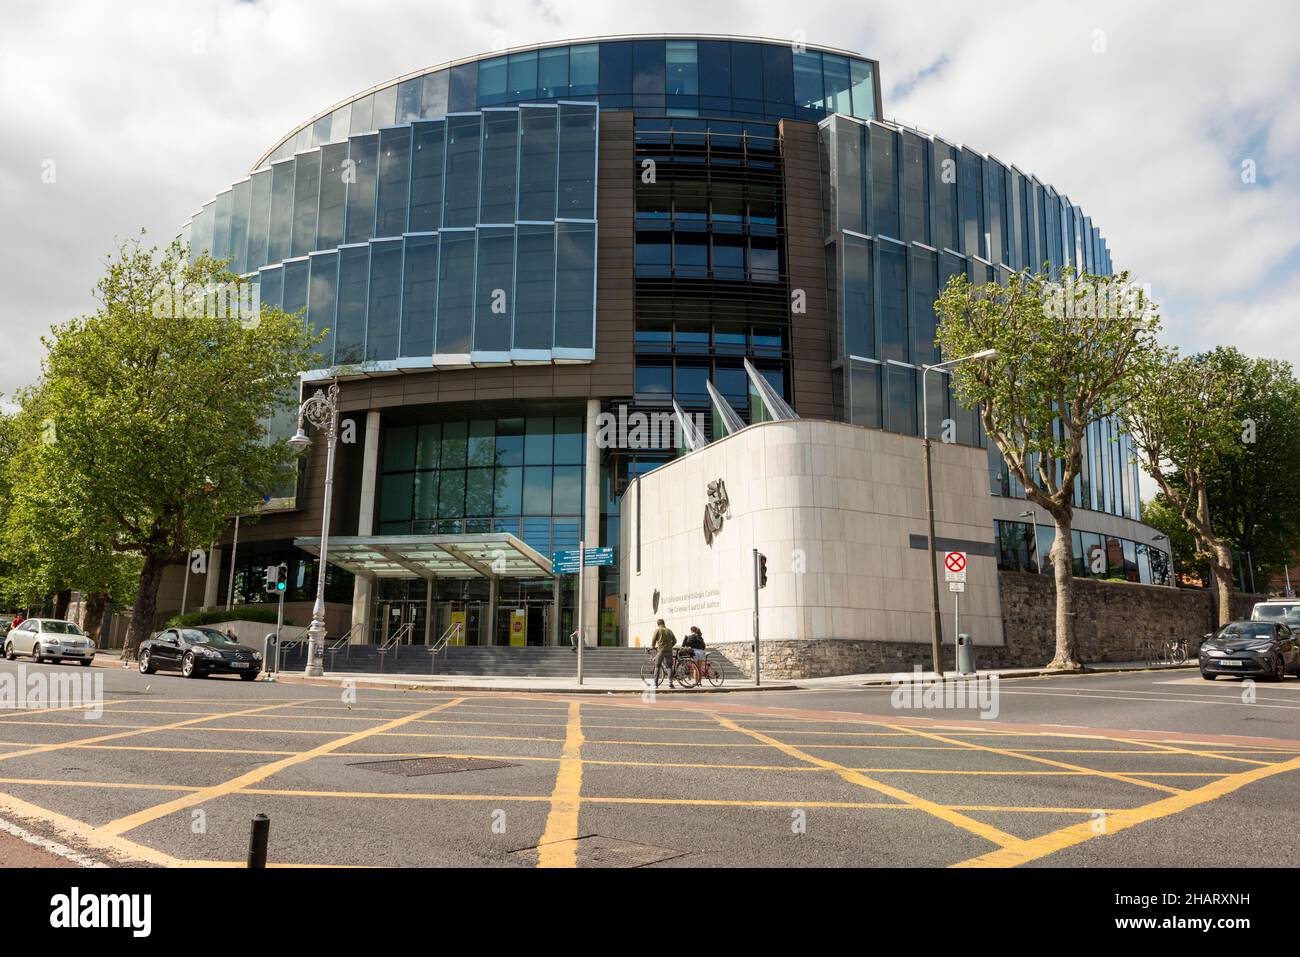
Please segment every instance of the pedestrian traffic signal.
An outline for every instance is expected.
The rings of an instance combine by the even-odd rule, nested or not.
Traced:
[[[767,558],[763,553],[758,553],[758,588],[765,588],[767,583]]]
[[[273,566],[265,566],[265,591],[270,594],[280,594],[286,591],[287,587],[288,569],[287,563],[283,563]]]
[[[277,591],[282,594],[287,590],[288,573],[289,571],[288,564],[283,562],[278,566],[277,585]]]

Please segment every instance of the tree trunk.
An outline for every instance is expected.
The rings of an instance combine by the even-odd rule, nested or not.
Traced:
[[[108,596],[103,593],[92,593],[85,598],[84,607],[84,620],[82,628],[98,645],[102,644],[101,640],[104,615],[108,605]]]
[[[1079,670],[1081,666],[1076,644],[1073,599],[1072,516],[1067,513],[1063,515],[1055,515],[1056,537],[1049,554],[1052,561],[1056,590],[1056,649],[1054,657],[1047,667],[1053,670]]]
[[[1233,591],[1232,576],[1232,553],[1226,544],[1216,542],[1214,547],[1215,558],[1209,563],[1215,595],[1218,627],[1222,627],[1232,621],[1232,611],[1231,600]]]
[[[71,595],[72,593],[70,589],[62,589],[55,593],[53,607],[53,618],[61,620],[65,620],[71,603]]]
[[[156,610],[157,596],[163,573],[168,563],[163,557],[148,554],[141,571],[138,584],[137,594],[124,644],[124,660],[131,660],[142,641],[150,635]]]

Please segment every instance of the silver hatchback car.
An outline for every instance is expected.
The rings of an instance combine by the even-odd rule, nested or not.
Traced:
[[[15,628],[11,629],[4,639],[4,654],[10,661],[21,655],[34,658],[37,663],[71,661],[77,661],[84,666],[91,665],[95,651],[95,644],[75,623],[54,619],[28,619]]]

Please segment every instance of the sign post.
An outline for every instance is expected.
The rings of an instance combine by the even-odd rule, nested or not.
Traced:
[[[967,563],[967,556],[965,552],[955,551],[948,551],[944,555],[945,578],[948,584],[949,591],[954,594],[954,653],[957,654],[958,637],[960,633],[960,596],[965,590]],[[960,662],[957,669],[960,670]]]
[[[578,626],[577,649],[577,683],[581,686],[584,680],[583,669],[583,661],[585,641],[583,629],[585,562],[585,543],[580,539],[578,549],[578,589],[577,593],[578,609],[577,618]]]
[[[583,573],[588,566],[596,567],[613,565],[613,547],[585,548],[585,543],[580,542],[578,549],[556,551],[552,553],[552,573],[556,576],[578,574],[578,614],[577,677],[579,685],[583,683],[583,655],[585,642],[583,638],[583,600],[584,594]]]

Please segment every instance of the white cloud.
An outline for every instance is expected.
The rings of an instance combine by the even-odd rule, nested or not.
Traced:
[[[364,88],[447,59],[540,40],[636,32],[740,32],[783,38],[802,30],[809,41],[856,49],[882,62],[886,114],[993,153],[1065,191],[1101,228],[1118,260],[1179,309],[1165,311],[1170,338],[1189,347],[1225,342],[1300,362],[1293,305],[1300,259],[1300,184],[1289,166],[1300,143],[1300,48],[1294,43],[1300,12],[1294,5],[1239,2],[1231,6],[1168,2],[1019,3],[777,2],[501,2],[296,0],[100,3],[10,2],[0,44],[0,288],[0,326],[6,346],[0,393],[33,380],[42,354],[38,338],[52,324],[93,308],[91,289],[115,240],[146,226],[157,241],[166,242],[193,210],[246,172],[250,163],[297,123]],[[1239,180],[1241,159],[1256,158],[1261,181],[1248,187]],[[54,160],[57,180],[41,182],[42,161]],[[1106,53],[1092,53],[1097,29],[1105,31]]]

